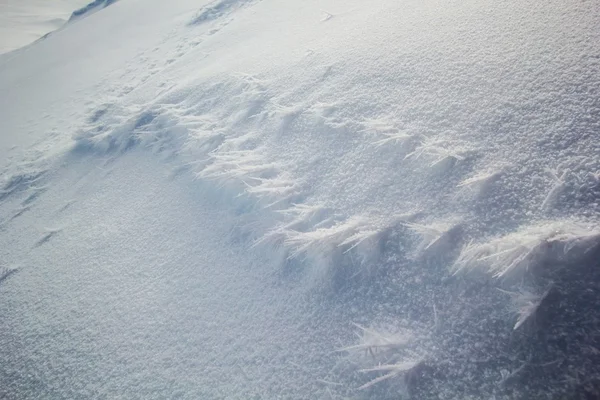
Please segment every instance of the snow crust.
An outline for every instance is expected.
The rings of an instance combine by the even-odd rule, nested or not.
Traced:
[[[0,58],[0,396],[11,398],[219,398],[483,399],[582,398],[600,393],[600,108],[600,10],[595,2],[375,1],[172,0],[122,0],[74,22],[44,40]]]

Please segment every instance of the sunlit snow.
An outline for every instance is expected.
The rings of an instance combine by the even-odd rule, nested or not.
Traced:
[[[596,1],[566,1],[310,0],[120,0],[71,5],[75,17],[45,38],[0,56],[0,398],[249,399],[583,399],[600,397],[600,7]],[[4,13],[8,32],[27,32],[20,20]],[[7,49],[27,44],[24,40],[2,45]]]

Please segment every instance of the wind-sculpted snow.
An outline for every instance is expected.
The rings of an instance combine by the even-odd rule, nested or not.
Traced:
[[[521,279],[525,273],[535,274],[534,267],[549,269],[548,264],[564,262],[574,256],[574,261],[593,250],[600,244],[600,231],[598,227],[566,222],[562,223],[555,222],[544,226],[528,227],[525,231],[515,232],[483,244],[476,244],[470,243],[465,246],[456,262],[456,270],[460,273],[463,269],[485,266],[495,278],[516,278]]]
[[[52,162],[7,175],[0,196],[4,232],[36,215],[45,217],[26,240],[35,258],[57,246],[68,247],[71,237],[83,237],[67,264],[80,263],[88,252],[110,258],[93,276],[118,294],[113,277],[137,281],[132,294],[151,303],[141,314],[162,313],[155,300],[177,315],[172,320],[161,314],[158,334],[152,321],[120,309],[117,300],[101,300],[133,320],[138,351],[150,358],[155,350],[182,381],[158,374],[156,397],[170,397],[169,381],[182,397],[219,398],[487,399],[592,398],[600,393],[600,171],[597,91],[600,67],[593,55],[599,50],[600,32],[593,4],[471,2],[433,7],[431,2],[333,2],[325,11],[315,2],[214,1],[197,10],[184,1],[161,45],[141,52],[128,69],[105,88],[107,95],[89,102],[87,116],[69,130],[75,143]],[[104,370],[121,372],[105,394],[88,387],[86,394],[137,395],[136,391],[118,392],[139,375],[152,375],[139,359],[129,364],[104,354],[93,361]],[[108,331],[125,341],[129,331],[110,324]],[[16,281],[31,271],[20,267]],[[90,227],[86,215],[100,224]],[[64,195],[51,182],[69,190]],[[11,382],[9,394],[20,393]],[[179,359],[167,359],[173,350]]]
[[[535,328],[549,298],[562,295],[567,302],[574,287],[562,292],[555,271],[587,263],[600,244],[600,233],[591,222],[550,222],[518,229],[499,238],[481,242],[481,232],[495,232],[493,224],[482,229],[469,205],[515,188],[522,176],[507,159],[496,168],[473,173],[473,160],[486,154],[476,143],[458,144],[445,134],[433,139],[425,135],[403,134],[385,122],[337,119],[337,125],[328,123],[336,112],[322,113],[323,103],[281,106],[268,82],[243,75],[216,77],[217,81],[204,83],[194,89],[175,90],[159,98],[156,103],[134,112],[134,117],[111,125],[110,118],[125,112],[117,107],[95,119],[76,138],[78,147],[105,154],[120,153],[138,144],[179,160],[180,165],[245,215],[240,233],[253,245],[283,253],[282,267],[304,264],[338,291],[366,291],[372,285],[380,285],[391,304],[402,310],[401,315],[420,315],[425,304],[430,311],[429,328],[419,327],[419,340],[404,353],[380,354],[380,346],[359,344],[343,347],[338,355],[364,348],[373,363],[357,363],[355,371],[344,371],[358,381],[357,391],[371,391],[378,399],[398,391],[428,396],[441,390],[462,391],[474,384],[490,392],[521,389],[508,383],[536,375],[529,350],[522,350],[510,360],[504,360],[506,352],[516,351],[510,341],[511,331],[518,329],[524,340],[543,328]],[[318,181],[332,172],[325,167],[317,176],[310,173],[316,164],[302,166],[303,161],[291,162],[276,151],[277,141],[292,138],[297,128],[317,139],[343,133],[359,140],[377,137],[362,150],[363,163],[373,168],[389,159],[400,168],[406,164],[403,187],[410,192],[405,206],[387,214],[388,204],[363,213],[334,201],[326,202],[320,191],[334,195],[328,187],[320,188]],[[556,369],[578,354],[555,349],[537,356],[548,372]],[[462,213],[453,211],[450,219],[438,219],[440,203],[462,201]],[[532,207],[540,218],[547,218],[549,200],[543,184],[535,197],[542,199],[540,207]],[[435,193],[424,179],[444,182]],[[465,373],[475,381],[451,385],[446,380],[464,380]],[[469,366],[461,358],[486,357]],[[404,292],[395,302],[389,292],[394,290]],[[480,273],[488,271],[496,281],[488,281]],[[338,382],[342,377],[328,376],[325,382]],[[552,186],[550,190],[558,204],[559,193]],[[565,335],[577,322],[569,321],[570,327],[560,332]],[[400,154],[385,151],[400,146]],[[467,331],[471,332],[460,340],[454,338]],[[579,172],[582,183],[589,173]],[[486,216],[506,229],[494,216]],[[485,319],[472,318],[485,311]],[[414,322],[406,322],[406,329],[414,328]],[[564,173],[560,190],[566,190]],[[365,334],[376,334],[361,327]],[[334,393],[338,385],[327,388]]]

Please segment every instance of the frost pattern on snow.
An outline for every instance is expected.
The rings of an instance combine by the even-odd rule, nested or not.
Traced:
[[[526,272],[534,273],[533,269],[548,260],[576,260],[581,257],[600,244],[600,230],[580,223],[566,221],[561,223],[556,222],[527,228],[483,243],[471,242],[464,247],[454,265],[455,273],[473,269],[479,267],[488,271],[494,278],[521,278]]]
[[[416,374],[423,361],[422,355],[415,351],[415,343],[417,339],[414,333],[397,327],[382,326],[366,327],[356,323],[352,323],[358,330],[356,334],[359,343],[341,348],[337,351],[347,356],[350,363],[356,363],[359,374],[371,379],[356,389],[360,391],[365,390],[394,378],[403,378],[402,385],[408,385],[412,375]]]
[[[7,321],[19,296],[26,296],[8,327],[23,331],[0,339],[10,374],[0,374],[0,397],[96,398],[148,394],[166,398],[268,398],[479,399],[596,398],[600,384],[600,274],[598,267],[600,199],[600,158],[598,90],[600,33],[595,2],[455,2],[442,10],[432,2],[340,1],[320,6],[316,2],[196,1],[131,0],[120,4],[0,62],[1,120],[8,136],[49,135],[31,159],[42,160],[56,148],[52,162],[17,163],[2,173],[0,188],[0,251],[28,267],[22,279],[0,279]],[[50,306],[60,294],[69,298],[68,307],[50,307],[47,329],[30,332],[27,311],[36,316],[42,304],[29,298],[47,294]],[[95,290],[105,306],[75,312]],[[48,353],[59,367],[20,362]],[[116,283],[130,280],[136,292],[110,294]],[[112,342],[119,335],[139,352],[122,352]],[[70,279],[69,268],[82,277],[65,293],[56,293]],[[74,151],[64,155],[64,136],[74,133]],[[120,308],[144,299],[151,294],[136,314]],[[110,1],[94,1],[84,14],[102,10]],[[109,228],[139,221],[123,236]],[[85,329],[65,329],[65,313]],[[151,374],[147,366],[140,353],[159,360]],[[74,121],[82,104],[89,109],[87,121]],[[204,291],[179,291],[190,280]],[[116,222],[94,226],[88,221],[112,219]],[[91,366],[105,366],[111,380]],[[99,75],[105,61],[115,69]],[[121,203],[139,192],[149,196]],[[175,313],[160,319],[170,304]],[[65,343],[77,352],[51,346]],[[56,187],[66,180],[75,187]]]
[[[432,76],[445,74],[429,64],[421,83],[418,73],[398,86],[411,89],[392,100],[403,104],[366,106],[370,100],[359,95],[341,96],[321,89],[329,79],[336,91],[346,83],[346,77],[335,73],[342,67],[311,48],[297,62],[313,74],[298,86],[288,83],[300,78],[291,73],[280,79],[246,73],[206,72],[198,65],[198,81],[169,89],[148,104],[129,106],[120,101],[99,107],[75,136],[76,151],[96,153],[110,158],[142,146],[163,157],[177,171],[186,171],[196,177],[202,187],[231,208],[239,220],[231,235],[281,255],[282,269],[308,266],[332,272],[325,275],[333,281],[346,273],[343,283],[373,279],[407,293],[395,307],[417,319],[428,319],[421,314],[433,310],[433,325],[416,333],[356,323],[358,343],[341,345],[334,353],[343,355],[341,372],[321,379],[331,397],[348,371],[355,389],[376,395],[418,376],[427,368],[440,368],[460,381],[479,373],[478,362],[485,366],[479,376],[488,389],[497,384],[504,387],[526,371],[526,362],[520,359],[503,360],[501,345],[490,350],[499,360],[484,360],[473,341],[505,343],[512,332],[522,340],[552,298],[551,282],[538,282],[537,271],[549,262],[572,265],[598,247],[600,233],[596,227],[599,164],[590,150],[567,156],[557,151],[558,165],[535,158],[535,147],[554,142],[544,135],[548,124],[538,121],[519,128],[520,109],[480,106],[482,98],[493,103],[497,100],[476,96],[456,82],[432,82]],[[222,26],[231,22],[233,12],[255,2],[249,1],[219,0],[202,8],[187,27],[194,33],[222,18]],[[401,103],[409,92],[416,97],[432,85],[438,90],[432,97]],[[485,327],[509,327],[490,340]],[[481,274],[490,287],[483,295],[476,287]],[[438,347],[413,344],[434,336]],[[324,22],[342,20],[325,11]],[[410,58],[398,71],[413,71]],[[446,304],[435,303],[435,293],[441,292]],[[482,316],[479,305],[488,303],[491,310]],[[394,296],[388,290],[371,296]],[[353,77],[368,82],[372,75]]]
[[[537,293],[530,291],[522,290],[518,292],[501,291],[506,293],[510,296],[517,315],[517,319],[513,329],[516,330],[530,320],[534,318],[537,311],[546,297],[547,297],[552,289],[552,286],[541,293]]]

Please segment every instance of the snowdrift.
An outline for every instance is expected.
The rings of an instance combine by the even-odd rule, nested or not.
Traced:
[[[0,393],[7,396],[181,398],[528,399],[592,398],[600,393],[600,200],[599,80],[600,20],[595,3],[467,2],[456,4],[428,1],[328,2],[220,1],[206,2],[120,1],[0,64],[0,88],[15,94],[16,102],[2,95],[5,131],[31,133],[25,139],[4,139],[7,157],[0,194],[0,242],[4,250],[0,278],[0,314],[6,322],[0,329]],[[38,87],[24,82],[28,73],[48,95],[30,102],[26,96]],[[38,67],[21,67],[38,53],[50,57]],[[40,75],[45,65],[56,65],[45,79]],[[95,2],[85,9],[98,9],[112,2]],[[56,110],[44,119],[32,118],[45,110]],[[60,368],[51,367],[45,357],[55,357]],[[76,51],[89,45],[86,56]]]

